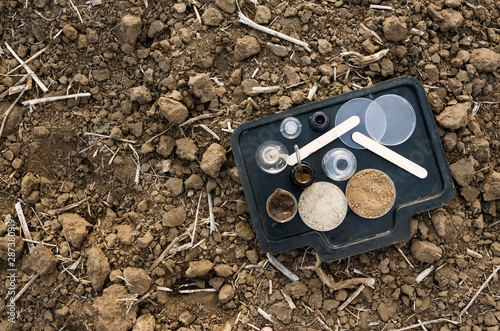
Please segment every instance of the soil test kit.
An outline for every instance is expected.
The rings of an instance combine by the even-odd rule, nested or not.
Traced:
[[[410,235],[410,220],[413,215],[447,205],[456,195],[451,175],[424,87],[413,77],[399,77],[373,86],[368,89],[358,90],[296,108],[240,125],[232,135],[231,144],[260,246],[265,253],[277,254],[303,246],[312,246],[323,261],[333,261],[356,255],[407,240]],[[378,176],[385,181],[377,184]]]

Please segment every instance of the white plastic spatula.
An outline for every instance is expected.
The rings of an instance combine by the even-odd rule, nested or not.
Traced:
[[[360,123],[360,118],[357,116],[352,116],[346,120],[304,146],[299,150],[299,155],[302,160],[328,144],[341,136],[355,127]],[[290,154],[287,159],[287,164],[291,166],[297,165],[297,160],[296,153]]]
[[[405,170],[419,178],[423,179],[427,177],[428,173],[426,169],[397,153],[375,141],[363,134],[359,132],[354,132],[352,135],[352,140],[362,146],[374,153],[380,156],[390,162]]]

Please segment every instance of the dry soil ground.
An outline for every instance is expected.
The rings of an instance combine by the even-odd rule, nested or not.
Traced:
[[[500,330],[500,286],[496,274],[472,303],[473,296],[500,263],[500,227],[497,216],[500,209],[499,121],[500,81],[500,2],[492,0],[418,0],[400,1],[362,0],[288,1],[270,0],[240,1],[241,11],[250,19],[308,43],[312,51],[255,30],[238,22],[238,10],[234,0],[169,1],[49,0],[1,0],[0,5],[0,93],[7,91],[0,106],[3,115],[19,95],[8,92],[27,72],[22,68],[8,74],[18,64],[5,42],[24,60],[48,48],[28,65],[47,88],[46,94],[35,81],[8,115],[0,142],[0,279],[0,330],[249,330],[269,325],[282,330],[388,330],[443,318],[449,320],[426,326],[427,330]],[[235,127],[244,122],[311,102],[305,98],[313,85],[318,86],[313,102],[402,75],[411,75],[425,84],[458,193],[450,206],[412,218],[412,237],[406,242],[333,263],[316,264],[314,251],[302,248],[277,256],[280,261],[301,278],[293,283],[271,266],[258,246],[230,147],[227,123]],[[15,292],[26,289],[15,303],[14,323],[9,322],[11,277],[7,279],[8,221],[11,217],[16,224]],[[388,48],[386,56],[363,67],[349,67],[339,53],[352,50],[367,56]],[[92,96],[25,107],[19,102],[40,97],[88,92]],[[14,205],[19,200],[33,241],[47,243],[30,246],[19,238],[20,228]],[[374,278],[344,310],[341,306],[358,289],[357,278]],[[210,192],[217,229],[210,235],[207,188]],[[282,87],[276,93],[249,95],[256,85]],[[189,246],[200,194],[201,200],[193,248]],[[435,268],[419,283],[416,276],[431,266]],[[219,142],[199,125],[204,124],[221,137]],[[370,9],[370,4],[392,6],[394,10]],[[272,315],[274,323],[264,319],[258,308]],[[212,116],[182,125],[186,121],[204,114]],[[185,295],[182,290],[210,290]]]

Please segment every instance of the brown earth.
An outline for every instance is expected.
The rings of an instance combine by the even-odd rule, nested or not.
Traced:
[[[500,80],[500,2],[492,0],[401,1],[333,0],[318,2],[264,0],[259,5],[243,0],[238,4],[246,17],[308,43],[312,52],[239,23],[235,0],[169,1],[0,0],[0,37],[25,61],[47,46],[44,53],[27,64],[48,88],[47,94],[34,82],[19,101],[49,96],[88,92],[92,96],[35,105],[32,109],[19,103],[10,111],[0,143],[0,215],[2,220],[15,219],[17,236],[20,229],[14,206],[20,199],[33,241],[42,242],[31,252],[16,239],[17,294],[35,275],[39,275],[16,302],[15,324],[8,322],[8,227],[2,222],[0,228],[1,330],[249,330],[270,324],[281,330],[388,330],[442,318],[461,323],[442,322],[425,326],[429,330],[500,330],[500,286],[496,274],[464,314],[460,314],[500,261],[500,227],[497,214],[500,208],[499,122]],[[305,98],[313,85],[319,86],[313,102],[402,75],[411,75],[425,84],[458,193],[450,206],[413,217],[411,238],[406,242],[333,263],[325,263],[315,270],[315,256],[310,249],[296,249],[277,258],[301,279],[294,283],[268,264],[257,243],[230,147],[230,135],[222,129],[310,102]],[[0,56],[0,94],[12,87],[26,72],[21,67],[11,75],[6,74],[19,64],[2,42]],[[349,67],[339,53],[353,50],[366,56],[388,48],[388,55],[361,68]],[[359,286],[358,277],[373,277],[373,287],[368,286],[343,310],[338,309]],[[207,188],[211,193],[217,230],[209,234]],[[282,86],[277,93],[252,95],[252,102],[247,99],[254,86]],[[18,96],[6,94],[0,102],[0,114],[4,114]],[[201,199],[193,248],[189,248],[200,193]],[[436,268],[419,283],[416,277],[432,264]],[[370,4],[394,6],[394,11],[370,9]],[[271,324],[258,311],[258,307],[278,320]],[[198,125],[203,123],[220,137],[220,142]],[[184,295],[183,290],[216,289]],[[335,284],[342,281],[357,285],[341,288]],[[203,114],[211,117],[180,124]]]

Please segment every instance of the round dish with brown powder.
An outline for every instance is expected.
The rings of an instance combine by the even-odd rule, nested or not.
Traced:
[[[270,217],[277,222],[282,223],[289,221],[296,215],[297,211],[297,202],[294,196],[289,192],[285,190],[279,188],[267,199],[266,209]]]
[[[390,177],[381,171],[374,169],[366,169],[355,174],[350,180],[346,188],[346,196],[349,207],[358,215],[365,218],[377,218],[386,214],[392,207],[395,201],[396,193],[395,187]]]

